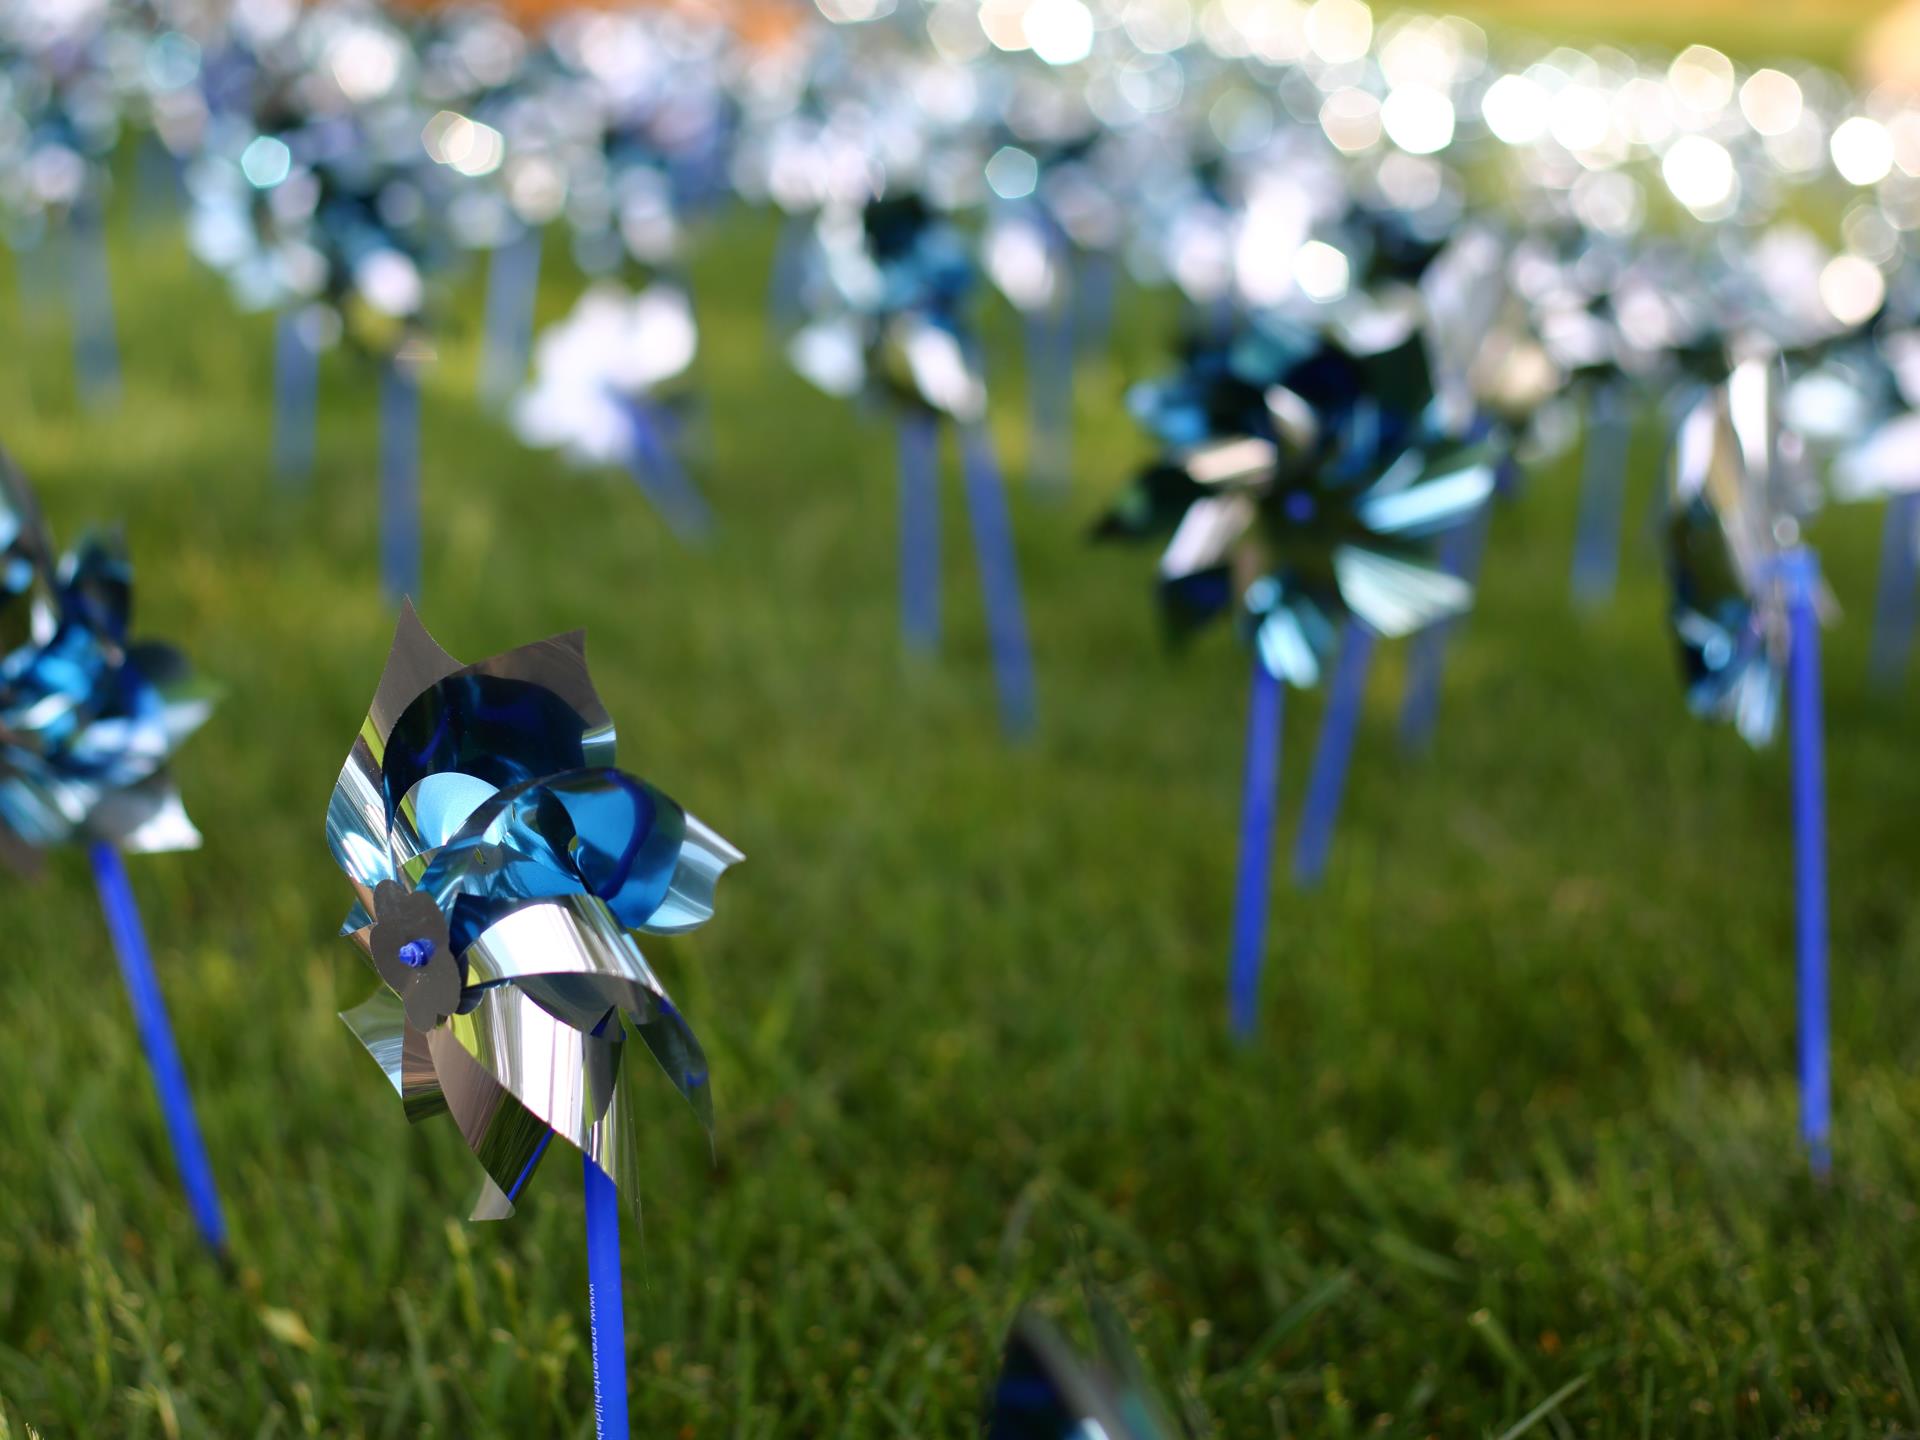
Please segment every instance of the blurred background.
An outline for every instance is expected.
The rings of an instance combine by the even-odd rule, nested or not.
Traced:
[[[823,396],[790,366],[774,293],[788,218],[731,196],[687,218],[670,266],[698,321],[698,346],[674,389],[675,443],[711,524],[676,534],[674,502],[622,470],[527,444],[514,412],[534,373],[488,388],[489,257],[471,254],[429,275],[431,326],[317,352],[310,461],[285,473],[285,317],[252,305],[190,245],[193,194],[132,121],[101,154],[97,240],[13,222],[0,262],[0,441],[35,486],[57,538],[121,524],[134,562],[134,632],[180,645],[222,698],[172,766],[204,847],[128,861],[233,1232],[230,1265],[206,1259],[187,1213],[84,860],[72,851],[0,886],[0,1437],[592,1435],[579,1186],[552,1166],[502,1225],[466,1224],[476,1169],[450,1124],[412,1125],[338,1018],[375,980],[337,930],[352,898],[322,835],[327,800],[381,672],[397,613],[381,554],[395,355],[417,397],[418,607],[437,640],[464,661],[581,626],[623,759],[746,850],[708,927],[646,950],[708,1049],[719,1127],[712,1143],[661,1076],[625,1268],[635,1429],[676,1437],[973,1435],[1016,1310],[1035,1304],[1087,1346],[1086,1289],[1111,1297],[1168,1407],[1198,1434],[1896,1435],[1920,1430],[1920,1185],[1915,697],[1910,666],[1891,688],[1869,679],[1880,507],[1833,505],[1812,528],[1837,605],[1827,644],[1835,1124],[1832,1178],[1811,1175],[1796,1130],[1789,757],[1689,717],[1673,651],[1659,522],[1668,434],[1652,403],[1628,427],[1617,587],[1604,605],[1576,605],[1567,586],[1580,511],[1578,449],[1542,460],[1492,513],[1476,608],[1452,633],[1437,728],[1424,750],[1399,739],[1408,647],[1384,645],[1357,720],[1354,763],[1324,883],[1304,891],[1276,868],[1258,1024],[1248,1044],[1228,1037],[1224,992],[1247,683],[1246,652],[1227,627],[1165,645],[1149,554],[1088,539],[1155,448],[1126,407],[1128,387],[1168,372],[1196,307],[1166,284],[1118,283],[1109,332],[1074,367],[1065,483],[1033,485],[1032,360],[1020,312],[984,285],[971,296],[1033,662],[1037,719],[1024,740],[1005,737],[958,452],[942,460],[938,655],[902,649],[897,435],[883,408]],[[1658,73],[1690,44],[1733,69],[1827,74],[1888,114],[1920,83],[1920,7],[1850,1],[1488,3],[1459,6],[1502,56],[1615,49]],[[835,15],[762,0],[686,10],[661,33],[702,57],[716,17],[767,56],[810,45]],[[567,322],[598,272],[551,224],[529,295],[532,340]],[[1300,692],[1283,721],[1282,835],[1290,837],[1326,700]],[[110,304],[115,368],[104,392],[74,346],[95,301]],[[1848,209],[1813,190],[1793,218],[1835,245]]]

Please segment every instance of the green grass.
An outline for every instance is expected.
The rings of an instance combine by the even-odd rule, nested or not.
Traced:
[[[656,958],[710,1050],[722,1125],[715,1153],[663,1079],[626,1287],[637,1430],[680,1437],[969,1435],[1013,1309],[1032,1297],[1072,1317],[1083,1273],[1110,1290],[1166,1388],[1225,1435],[1908,1435],[1920,1426],[1920,1135],[1920,932],[1913,915],[1916,703],[1864,685],[1876,516],[1835,511],[1817,532],[1848,617],[1829,642],[1837,1155],[1832,1184],[1810,1181],[1795,1139],[1787,764],[1682,714],[1644,515],[1655,453],[1638,450],[1622,594],[1599,615],[1568,610],[1571,473],[1546,472],[1496,518],[1484,602],[1454,649],[1436,749],[1422,759],[1397,748],[1398,654],[1376,673],[1331,876],[1317,895],[1278,885],[1258,1043],[1226,1042],[1222,982],[1246,664],[1225,635],[1171,657],[1158,644],[1145,553],[1089,548],[1085,526],[1142,453],[1117,395],[1162,362],[1166,309],[1127,305],[1110,360],[1084,373],[1077,484],[1067,501],[1013,500],[1042,693],[1039,736],[1019,750],[1000,741],[964,518],[949,492],[946,651],[936,665],[902,661],[895,614],[893,449],[883,424],[815,396],[787,372],[760,325],[770,230],[730,221],[695,251],[711,427],[700,472],[723,526],[710,549],[676,546],[627,481],[529,455],[471,401],[473,334],[452,335],[426,401],[426,621],[463,658],[582,624],[630,766],[671,791],[749,852],[711,925]],[[240,317],[164,228],[122,229],[116,257],[128,390],[114,413],[76,410],[58,317],[5,309],[0,434],[37,481],[59,533],[124,516],[139,564],[139,627],[183,642],[228,697],[177,767],[207,848],[132,866],[236,1235],[231,1274],[210,1265],[193,1236],[82,859],[0,889],[0,1434],[58,1436],[585,1436],[591,1427],[581,1206],[572,1166],[550,1165],[508,1224],[462,1224],[476,1173],[447,1122],[414,1129],[334,1014],[373,983],[335,928],[349,897],[321,839],[325,799],[378,677],[392,623],[374,574],[372,378],[341,357],[326,366],[319,474],[291,496],[268,475],[269,324]],[[1289,833],[1320,703],[1290,705],[1284,789]],[[1018,476],[1017,364],[1002,368],[1001,441]],[[559,313],[575,281],[553,272],[542,309]]]

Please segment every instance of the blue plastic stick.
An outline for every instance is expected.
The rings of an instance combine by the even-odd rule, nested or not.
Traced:
[[[1064,307],[1051,307],[1028,313],[1025,326],[1028,378],[1032,405],[1028,484],[1033,488],[1056,495],[1070,483],[1072,461],[1073,383],[1076,354],[1072,312]]]
[[[181,206],[182,186],[180,163],[152,131],[144,131],[138,143],[135,173],[135,204],[138,217],[144,223],[175,219]]]
[[[1436,720],[1448,642],[1459,620],[1450,618],[1431,625],[1414,636],[1409,653],[1406,688],[1401,715],[1401,741],[1408,749],[1423,749],[1430,744]],[[1483,505],[1470,519],[1447,532],[1439,542],[1437,560],[1447,574],[1474,581],[1480,569],[1491,513],[1490,506]]]
[[[966,427],[961,436],[964,481],[982,587],[988,632],[1004,730],[1018,739],[1032,731],[1035,713],[1034,677],[1008,509],[991,438],[983,423]]]
[[[542,234],[538,228],[528,227],[512,240],[494,249],[489,256],[484,316],[483,348],[479,376],[479,393],[483,401],[498,403],[510,397],[526,376],[532,341],[542,253]]]
[[[591,1157],[583,1156],[589,1291],[589,1308],[594,1387],[596,1434],[599,1440],[630,1440],[619,1228],[619,1198],[616,1186]]]
[[[1780,558],[1789,618],[1789,698],[1791,729],[1798,991],[1799,1065],[1803,1136],[1814,1172],[1824,1177],[1830,1168],[1830,1074],[1828,996],[1828,916],[1824,769],[1819,620],[1814,599],[1819,567],[1811,550],[1795,549]]]
[[[1871,674],[1874,682],[1888,688],[1898,684],[1907,666],[1915,619],[1916,545],[1920,545],[1920,491],[1890,495],[1884,512],[1882,548],[1870,648]]]
[[[644,399],[629,401],[633,445],[628,457],[628,472],[679,540],[690,543],[706,537],[714,527],[711,509],[676,454],[669,436],[667,414]]]
[[[175,1043],[134,898],[119,851],[110,843],[98,842],[90,847],[90,858],[105,917],[125,983],[138,1032],[147,1057],[178,1170],[197,1225],[207,1244],[218,1253],[226,1251],[227,1229],[212,1172],[195,1116],[186,1077]]]
[[[900,566],[902,636],[909,649],[930,653],[938,648],[940,632],[940,567],[938,443],[937,423],[931,414],[916,407],[902,410],[898,422],[900,502]]]
[[[275,335],[273,449],[275,474],[284,481],[302,481],[310,477],[314,461],[319,356],[304,334],[300,312],[285,308],[276,316]]]
[[[1105,354],[1112,326],[1113,305],[1117,276],[1117,264],[1112,254],[1091,250],[1083,255],[1074,273],[1072,295],[1074,340],[1083,354]]]
[[[23,238],[9,234],[8,241],[13,261],[19,320],[23,326],[37,324],[49,312],[48,296],[59,288],[51,282],[54,265],[51,245],[44,236]]]
[[[806,276],[809,221],[802,215],[789,213],[781,221],[768,282],[767,311],[770,334],[782,338],[798,326],[801,317],[802,289]]]
[[[1232,1033],[1238,1039],[1249,1039],[1254,1031],[1272,877],[1272,852],[1281,746],[1284,686],[1256,653],[1253,662],[1244,766],[1239,855],[1234,904],[1229,977],[1229,1016]]]
[[[403,360],[391,359],[382,367],[380,398],[380,546],[382,586],[388,599],[420,598],[420,515],[419,470],[420,426],[419,392],[416,378]]]
[[[1347,622],[1316,748],[1295,848],[1293,871],[1296,884],[1304,888],[1316,884],[1323,877],[1340,808],[1375,638],[1373,632],[1357,621]]]
[[[83,402],[96,407],[116,402],[120,393],[120,363],[112,299],[111,274],[102,215],[95,201],[78,202],[69,215],[67,255],[76,383]]]
[[[1574,602],[1592,607],[1612,599],[1617,579],[1631,417],[1624,382],[1616,380],[1602,384],[1590,392],[1585,427],[1581,490],[1570,579]]]

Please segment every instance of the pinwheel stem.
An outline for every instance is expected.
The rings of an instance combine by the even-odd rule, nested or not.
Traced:
[[[1449,619],[1435,623],[1416,635],[1411,643],[1401,718],[1402,743],[1409,749],[1424,749],[1431,741],[1437,718],[1438,705],[1448,643],[1459,620]],[[1490,507],[1483,505],[1467,522],[1446,533],[1439,542],[1437,560],[1445,573],[1474,582],[1478,578],[1491,516]]]
[[[766,304],[770,335],[783,338],[799,326],[801,315],[801,294],[806,272],[809,222],[803,215],[788,213],[782,219],[769,275]]]
[[[1815,597],[1819,566],[1811,551],[1798,548],[1780,557],[1780,572],[1785,589],[1789,624],[1789,696],[1792,762],[1799,1051],[1802,1135],[1815,1173],[1824,1177],[1830,1166],[1830,1078],[1828,996],[1828,922],[1823,720],[1821,699],[1820,626]]]
[[[97,408],[118,401],[120,390],[120,364],[111,290],[111,272],[106,243],[104,217],[99,200],[88,196],[75,204],[67,220],[67,261],[76,382],[82,401]]]
[[[1870,651],[1872,679],[1881,686],[1891,687],[1897,685],[1906,667],[1911,647],[1915,615],[1916,547],[1920,545],[1920,491],[1890,495],[1885,507],[1881,556]]]
[[[135,196],[136,212],[142,221],[176,219],[182,197],[182,179],[180,162],[153,132],[143,132],[138,144],[135,169]]]
[[[1084,254],[1074,273],[1071,296],[1075,344],[1083,354],[1105,353],[1110,332],[1117,273],[1117,266],[1113,255],[1093,250]]]
[[[1375,640],[1374,632],[1356,620],[1350,620],[1346,626],[1316,748],[1295,849],[1293,869],[1296,884],[1304,888],[1317,884],[1324,875],[1344,788]]]
[[[1272,856],[1281,745],[1284,686],[1256,653],[1253,661],[1243,778],[1239,858],[1235,892],[1229,978],[1229,1019],[1235,1038],[1250,1039],[1256,1024],[1259,980],[1264,956],[1264,939],[1271,886]]]
[[[938,442],[937,422],[929,412],[911,407],[903,410],[898,421],[900,504],[901,615],[903,636],[908,649],[930,653],[938,648],[940,628],[940,569]]]
[[[596,1437],[600,1440],[628,1440],[629,1428],[619,1228],[619,1201],[617,1187],[590,1156],[583,1157],[589,1289],[589,1309],[595,1402]]]
[[[1071,479],[1073,386],[1075,354],[1074,318],[1070,309],[1054,305],[1028,313],[1025,325],[1028,377],[1032,404],[1028,483],[1031,487],[1054,495],[1064,490]]]
[[[1586,606],[1601,605],[1612,597],[1616,585],[1631,419],[1625,384],[1617,380],[1598,385],[1589,396],[1585,425],[1581,488],[1570,580],[1573,601]]]
[[[380,553],[383,590],[391,601],[404,597],[420,598],[420,506],[419,485],[420,405],[417,378],[407,360],[396,356],[382,367],[380,398]]]
[[[479,377],[480,399],[497,404],[509,398],[525,379],[532,342],[542,251],[542,233],[530,225],[512,240],[490,252],[484,308],[484,335]]]
[[[687,544],[705,538],[713,528],[713,513],[672,447],[666,413],[643,397],[628,401],[633,443],[628,456],[628,472],[676,537]]]
[[[276,317],[274,389],[273,448],[275,474],[284,481],[302,481],[310,476],[314,460],[319,355],[308,337],[299,309],[283,309]]]
[[[1006,500],[989,433],[982,422],[964,429],[961,439],[964,480],[984,598],[987,625],[1004,729],[1010,736],[1021,737],[1032,731],[1035,705],[1033,669]]]
[[[124,979],[136,1025],[151,1070],[174,1156],[196,1223],[206,1243],[217,1253],[225,1253],[227,1235],[223,1212],[193,1108],[190,1093],[151,960],[137,907],[118,849],[104,840],[91,846],[90,857],[103,911]]]

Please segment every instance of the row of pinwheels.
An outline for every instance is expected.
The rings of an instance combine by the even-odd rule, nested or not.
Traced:
[[[567,14],[530,33],[491,13],[444,12],[407,25],[362,5],[114,8],[26,3],[0,27],[0,60],[10,77],[0,134],[0,216],[23,245],[61,215],[95,239],[108,151],[124,117],[148,126],[180,168],[193,249],[228,277],[242,305],[278,311],[278,458],[293,472],[310,463],[315,349],[345,334],[382,372],[384,567],[390,593],[419,593],[415,372],[434,351],[439,281],[464,254],[490,253],[483,388],[497,402],[521,387],[544,233],[557,229],[594,287],[540,343],[535,378],[512,406],[522,435],[590,462],[626,464],[676,530],[702,534],[712,516],[675,450],[679,411],[664,390],[693,362],[698,326],[678,274],[686,233],[723,197],[769,202],[791,217],[772,296],[795,366],[829,393],[869,396],[901,416],[903,628],[911,643],[937,635],[937,419],[957,425],[1008,726],[1027,724],[1033,689],[986,411],[987,383],[970,316],[976,270],[1028,317],[1032,472],[1064,470],[1075,348],[1100,334],[1116,273],[1178,289],[1200,334],[1229,332],[1251,315],[1336,335],[1448,255],[1426,292],[1437,384],[1498,413],[1526,459],[1567,441],[1585,410],[1588,468],[1575,586],[1603,596],[1615,561],[1623,429],[1679,376],[1711,380],[1730,343],[1758,341],[1795,363],[1794,423],[1833,452],[1847,494],[1913,490],[1901,440],[1919,387],[1899,349],[1920,293],[1909,236],[1920,210],[1920,116],[1860,101],[1821,71],[1740,70],[1717,52],[1693,46],[1662,66],[1559,48],[1532,63],[1495,64],[1481,32],[1462,21],[1410,15],[1377,25],[1357,0],[1323,0],[1296,30],[1247,18],[1168,35],[1062,0],[1090,26],[1069,47],[1040,21],[1011,36],[983,16],[977,35],[929,14],[797,29],[771,50],[673,15]],[[1903,654],[1916,502],[1891,506],[1882,656]],[[1810,191],[1843,215],[1839,251],[1780,218],[1809,209]],[[1663,224],[1662,198],[1694,223]],[[96,312],[105,285],[75,286]]]
[[[313,341],[341,333],[382,363],[384,566],[390,591],[418,593],[416,364],[431,349],[432,279],[460,252],[491,248],[489,383],[518,383],[542,231],[558,223],[598,285],[539,344],[535,379],[513,407],[523,435],[592,461],[625,461],[677,529],[703,532],[712,516],[675,452],[676,407],[659,392],[693,360],[693,306],[668,276],[699,209],[726,194],[771,201],[797,219],[775,269],[773,299],[795,366],[826,392],[886,403],[900,423],[902,628],[910,644],[938,640],[939,421],[956,426],[1006,728],[1032,724],[1035,686],[970,301],[978,262],[1031,321],[1035,456],[1060,454],[1076,340],[1096,333],[1115,259],[1139,282],[1170,281],[1191,304],[1179,371],[1135,396],[1158,457],[1108,523],[1111,534],[1166,534],[1161,590],[1178,625],[1237,611],[1257,649],[1232,970],[1235,1026],[1251,1027],[1266,900],[1281,683],[1332,685],[1294,861],[1303,881],[1324,868],[1374,639],[1420,633],[1407,726],[1431,725],[1448,621],[1468,607],[1489,500],[1582,429],[1587,451],[1575,587],[1603,595],[1615,562],[1626,427],[1656,410],[1676,463],[1675,618],[1696,708],[1731,714],[1755,742],[1771,735],[1788,649],[1773,548],[1790,549],[1829,476],[1840,495],[1891,493],[1875,651],[1892,671],[1909,644],[1920,484],[1908,443],[1919,423],[1920,266],[1908,237],[1920,212],[1920,117],[1862,106],[1818,72],[1748,71],[1697,45],[1661,67],[1561,51],[1522,67],[1494,65],[1473,26],[1418,16],[1379,26],[1352,0],[1322,0],[1300,38],[1236,28],[1166,41],[1109,25],[1064,52],[1053,34],[960,36],[935,21],[820,27],[767,54],[679,18],[571,14],[531,36],[493,15],[445,14],[408,29],[370,8],[240,6],[227,18],[28,6],[6,33],[16,125],[11,209],[30,218],[85,209],[118,115],[138,112],[182,163],[194,249],[229,276],[243,304],[279,307],[282,428],[310,425]],[[1812,189],[1842,200],[1841,249],[1775,220]],[[1704,406],[1728,412],[1741,373],[1771,375],[1763,414],[1729,418],[1726,443],[1701,441]],[[1665,193],[1694,223],[1661,225],[1654,196]],[[1470,199],[1485,171],[1499,177],[1492,200]],[[1734,461],[1747,486],[1708,480]]]
[[[497,399],[522,385],[542,235],[559,228],[597,284],[541,343],[514,418],[530,441],[630,466],[671,524],[697,535],[711,516],[675,452],[676,411],[662,388],[691,364],[698,331],[675,267],[685,226],[723,195],[769,199],[794,217],[771,297],[797,368],[825,391],[887,404],[900,423],[902,626],[914,644],[938,637],[939,423],[956,427],[1007,728],[1032,724],[1035,688],[970,303],[977,263],[1029,317],[1036,450],[1057,462],[1070,427],[1071,355],[1099,323],[1114,269],[1191,301],[1177,370],[1133,397],[1154,454],[1103,530],[1162,541],[1159,590],[1177,629],[1232,616],[1254,653],[1229,991],[1236,1030],[1253,1030],[1267,910],[1282,687],[1331,685],[1294,865],[1310,881],[1324,865],[1375,641],[1421,634],[1412,714],[1431,716],[1446,623],[1467,610],[1489,505],[1586,419],[1580,584],[1602,591],[1618,522],[1622,427],[1652,412],[1669,440],[1672,613],[1694,707],[1770,737],[1791,673],[1805,1132],[1816,1165],[1827,1163],[1818,575],[1801,536],[1830,476],[1839,494],[1904,492],[1890,509],[1879,649],[1899,656],[1913,578],[1919,281],[1908,235],[1920,210],[1908,117],[1852,114],[1827,86],[1689,50],[1658,73],[1566,55],[1504,71],[1474,52],[1469,26],[1423,19],[1361,33],[1354,0],[1323,0],[1329,17],[1298,50],[1244,29],[1184,45],[1091,25],[1084,55],[1039,27],[1025,56],[989,65],[937,25],[843,28],[753,64],[722,34],[673,19],[571,16],[535,40],[494,17],[444,16],[410,32],[369,9],[238,7],[229,23],[29,5],[7,17],[0,199],[21,245],[51,216],[95,266],[105,160],[122,114],[147,121],[182,168],[192,244],[249,306],[277,308],[281,458],[303,463],[316,348],[342,335],[381,369],[387,584],[418,592],[415,373],[433,347],[436,280],[463,251],[491,250],[486,381]],[[409,613],[329,813],[329,838],[360,899],[347,925],[387,987],[347,1018],[415,1117],[449,1110],[488,1175],[478,1214],[506,1213],[558,1132],[584,1153],[602,1427],[624,1433],[613,1182],[630,1187],[629,1029],[699,1109],[705,1061],[632,937],[707,919],[713,881],[738,853],[647,785],[611,768],[612,732],[575,640],[550,641],[464,668],[436,648]],[[28,845],[87,839],[195,1212],[216,1247],[224,1228],[117,854],[190,837],[160,765],[204,710],[169,653],[127,643],[125,565],[94,547],[57,566],[22,486],[9,482],[10,585],[25,625],[0,669],[5,829]],[[1840,187],[1849,200],[1840,248],[1760,222],[1810,186]],[[1656,193],[1693,215],[1675,235],[1658,224]],[[1468,203],[1479,170],[1502,173],[1496,202]],[[99,362],[99,313],[75,318]]]

